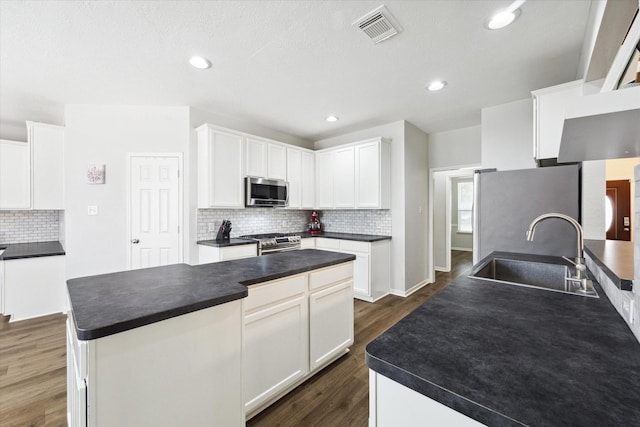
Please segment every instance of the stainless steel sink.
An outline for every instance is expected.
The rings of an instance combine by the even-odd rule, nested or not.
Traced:
[[[469,278],[487,280],[521,286],[531,287],[541,289],[583,296],[598,297],[597,292],[593,295],[586,295],[579,291],[580,287],[580,283],[570,279],[572,268],[567,265],[542,262],[503,258],[496,257],[487,259],[475,266]]]

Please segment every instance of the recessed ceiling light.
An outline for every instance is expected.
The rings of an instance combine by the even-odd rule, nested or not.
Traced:
[[[510,5],[505,9],[501,10],[492,16],[486,23],[486,28],[493,30],[504,28],[510,24],[521,14],[521,10],[518,8],[527,0],[516,0]]]
[[[340,118],[334,115],[330,115],[325,118],[325,120],[328,122],[337,122],[339,119]]]
[[[212,63],[207,59],[203,57],[198,56],[194,56],[189,59],[189,63],[194,67],[200,69],[207,69],[211,67]]]
[[[447,82],[445,81],[438,80],[436,81],[431,82],[427,88],[430,91],[438,91],[444,88],[447,84]]]

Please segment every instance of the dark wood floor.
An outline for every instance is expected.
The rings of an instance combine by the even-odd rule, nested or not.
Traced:
[[[452,271],[448,273],[437,272],[435,282],[419,290],[407,298],[388,296],[373,304],[355,300],[355,342],[349,353],[297,388],[248,422],[247,426],[366,426],[368,422],[368,371],[364,361],[365,346],[372,340],[446,286],[459,275],[467,271],[472,265],[471,252],[452,251]],[[65,315],[53,315],[30,320],[12,323],[0,318],[0,426],[66,426],[66,376]]]
[[[276,426],[344,426],[355,427],[368,425],[368,369],[365,363],[365,348],[367,344],[449,284],[452,280],[472,268],[472,252],[452,251],[452,271],[447,273],[437,271],[435,282],[422,288],[407,298],[390,295],[372,304],[355,299],[355,342],[348,354],[335,362],[246,423],[249,427]]]

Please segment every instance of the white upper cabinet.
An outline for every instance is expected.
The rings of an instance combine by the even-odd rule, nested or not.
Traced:
[[[250,176],[274,179],[286,180],[287,178],[286,146],[272,143],[255,138],[247,137],[246,170],[246,175]]]
[[[272,179],[287,180],[286,147],[282,145],[267,143],[267,177]]]
[[[334,166],[333,159],[334,155],[333,151],[316,152],[316,207],[320,209],[334,208],[333,200],[334,188]]]
[[[28,143],[15,141],[0,140],[0,209],[30,209],[30,152]]]
[[[286,149],[287,171],[287,180],[289,183],[289,207],[301,209],[314,209],[315,162],[314,153],[303,149],[288,147]]]
[[[372,141],[359,144],[355,146],[355,207],[361,209],[390,209],[390,144],[382,139],[377,139]]]
[[[534,91],[532,92],[533,100],[533,122],[534,126],[533,131],[533,141],[534,159],[558,158],[559,151],[565,117],[565,108],[571,101],[582,95],[582,79],[564,84]]]
[[[334,148],[322,150],[316,153],[316,204],[318,209],[390,209],[390,143],[381,137]]]
[[[64,127],[32,122],[27,122],[28,133],[31,146],[32,209],[47,210],[64,210],[64,198],[63,194],[64,182]]]
[[[244,208],[244,175],[243,165],[245,160],[244,153],[245,137],[241,134],[237,134],[231,131],[206,124],[197,128],[198,158],[198,208],[218,207],[231,208]]]
[[[27,121],[27,126],[29,142],[0,141],[0,209],[21,209],[60,210],[64,209],[64,131],[63,127]]]
[[[334,207],[342,209],[355,207],[355,173],[354,146],[336,149],[333,156],[334,167]]]

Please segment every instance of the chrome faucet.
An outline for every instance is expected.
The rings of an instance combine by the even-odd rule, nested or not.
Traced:
[[[548,213],[539,216],[532,221],[526,233],[526,237],[528,241],[532,241],[534,237],[535,229],[538,224],[545,219],[554,218],[562,219],[572,224],[576,231],[577,237],[576,258],[573,260],[563,256],[564,259],[572,263],[575,267],[575,276],[565,278],[565,287],[569,287],[567,282],[578,282],[580,286],[578,292],[591,295],[595,294],[592,282],[587,277],[583,254],[584,246],[583,230],[580,224],[573,218],[567,215],[558,213]]]

